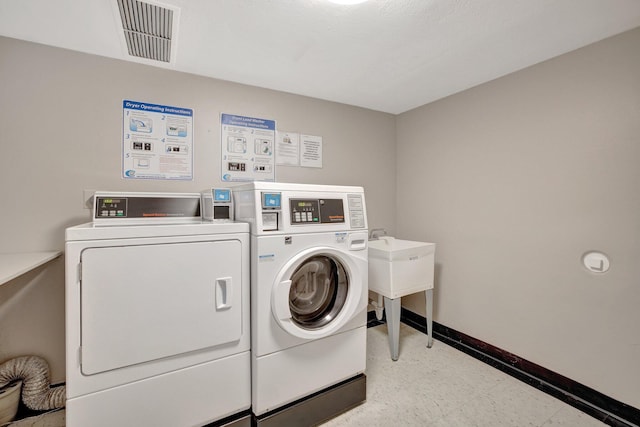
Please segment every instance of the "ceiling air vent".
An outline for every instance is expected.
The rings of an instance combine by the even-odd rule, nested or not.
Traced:
[[[174,10],[156,5],[135,0],[117,0],[124,33],[124,37],[129,55],[141,58],[169,63],[171,59],[174,28]]]

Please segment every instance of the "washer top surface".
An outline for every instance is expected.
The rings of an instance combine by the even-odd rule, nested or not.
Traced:
[[[198,223],[189,222],[184,224],[140,225],[129,225],[97,226],[92,223],[87,223],[67,228],[65,233],[66,241],[75,241],[105,239],[162,237],[219,234],[249,233],[249,224],[244,222],[213,222],[203,221]]]
[[[262,181],[249,182],[251,183],[242,184],[233,187],[233,191],[252,190],[283,191],[296,191],[321,192],[335,192],[358,193],[364,192],[363,187],[357,186],[328,185],[318,184],[311,184],[289,183]]]

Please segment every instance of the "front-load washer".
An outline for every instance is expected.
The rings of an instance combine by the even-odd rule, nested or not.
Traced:
[[[367,251],[368,244],[367,223],[363,188],[355,187],[254,182],[234,187],[236,219],[251,223],[251,261],[252,409],[257,426],[295,425],[300,426],[317,424],[363,402],[366,396],[366,381],[364,375],[366,360],[366,322],[368,262]]]
[[[94,222],[68,228],[66,234],[66,364],[67,383],[66,425],[70,427],[153,426],[199,426],[215,423],[222,425],[249,426],[251,421],[249,300],[250,266],[249,227],[247,223],[220,223],[202,222],[199,218],[199,194],[127,193],[95,193]]]

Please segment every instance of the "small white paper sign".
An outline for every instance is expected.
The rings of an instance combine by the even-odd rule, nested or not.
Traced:
[[[277,131],[276,160],[276,164],[279,165],[298,166],[300,162],[299,160],[300,144],[300,133]]]
[[[322,136],[301,135],[300,147],[301,151],[300,156],[300,166],[307,167],[322,168]]]

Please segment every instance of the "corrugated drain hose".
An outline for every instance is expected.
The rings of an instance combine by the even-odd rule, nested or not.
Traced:
[[[49,366],[43,358],[36,356],[22,356],[6,361],[0,365],[0,388],[11,382],[19,379],[23,381],[22,390],[22,400],[29,409],[36,410],[47,410],[60,408],[65,406],[65,400],[66,386],[50,387]]]

